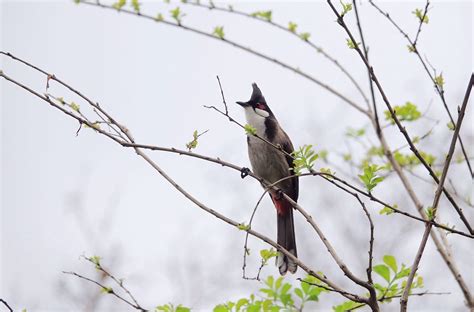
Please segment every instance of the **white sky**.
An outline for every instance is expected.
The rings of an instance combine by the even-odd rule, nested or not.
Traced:
[[[99,292],[94,286],[60,273],[64,270],[72,270],[94,277],[94,269],[78,258],[81,254],[102,256],[104,264],[119,277],[123,277],[142,304],[148,307],[169,302],[182,303],[199,311],[224,301],[247,295],[261,287],[258,283],[240,279],[244,234],[201,212],[134,154],[84,128],[76,138],[77,124],[25,92],[3,80],[0,84],[1,118],[1,214],[0,295],[17,309],[26,308],[30,311],[67,311],[83,309],[85,300]],[[252,81],[258,83],[273,111],[296,145],[314,144],[317,150],[329,149],[331,158],[348,151],[344,133],[348,127],[358,128],[369,125],[363,116],[321,88],[273,64],[219,42],[145,20],[70,2],[0,1],[1,50],[8,51],[53,73],[98,102],[131,130],[138,142],[168,147],[184,148],[194,130],[210,130],[199,141],[197,152],[221,158],[242,166],[248,166],[244,132],[202,105],[222,105],[215,75],[220,76],[231,113],[242,122],[244,117],[235,101],[249,99]],[[441,104],[415,57],[407,52],[406,41],[365,2],[360,8],[372,62],[392,102],[399,105],[411,100],[431,117],[440,120],[435,136],[421,143],[423,149],[438,155],[443,155],[450,137]],[[210,31],[217,25],[223,25],[226,37],[299,67],[331,85],[348,97],[362,103],[360,96],[336,68],[300,41],[261,23],[236,16],[181,5],[186,15],[183,23]],[[446,79],[446,95],[452,112],[460,105],[472,67],[472,2],[433,2],[429,24],[424,26],[420,39],[420,47]],[[197,160],[169,154],[148,153],[181,185],[209,206],[237,220],[246,222],[261,191],[259,184],[249,179],[242,181],[238,173]],[[344,196],[317,178],[301,181],[300,204],[312,213],[347,264],[360,276],[364,276],[366,261],[367,230],[366,220],[348,196]],[[272,8],[274,20],[284,24],[291,20],[349,69],[367,91],[366,72],[357,55],[346,47],[345,36],[325,2],[266,2],[234,3],[234,7],[249,12]],[[430,241],[422,261],[420,273],[425,277],[425,290],[451,292],[450,296],[417,297],[410,300],[412,311],[463,311],[462,294]],[[376,222],[376,263],[386,254],[396,254],[400,262],[411,264],[424,227],[400,216],[378,216],[379,207],[368,203]],[[306,222],[298,215],[296,222],[300,258],[351,290],[364,292],[346,281]],[[470,288],[474,290],[473,249],[468,240],[450,235],[448,239]],[[42,92],[45,86],[45,78],[2,56],[0,64],[5,73]],[[413,35],[418,24],[410,12],[424,2],[382,2],[382,6]],[[414,214],[414,206],[400,199],[398,178],[392,177],[378,191],[380,196]],[[253,228],[274,237],[275,216],[269,200],[265,199]],[[463,164],[453,167],[453,176],[468,182],[457,185],[462,194],[472,194],[472,183],[465,178]],[[128,308],[111,297],[101,296],[98,308],[101,312]],[[142,11],[153,14],[161,11],[165,16],[177,4],[166,5],[160,1],[146,4]],[[463,138],[473,154],[472,106],[466,117]],[[425,206],[430,204],[433,187],[413,179]],[[344,299],[335,295],[323,295],[315,309],[326,310]],[[458,228],[462,227],[443,200],[440,215]],[[420,136],[433,125],[433,121],[425,120],[409,130]],[[396,131],[388,130],[392,148],[403,143]],[[70,94],[53,84],[51,93],[70,99]],[[250,261],[250,274],[257,269],[259,259],[255,256]],[[264,245],[252,240],[250,247],[256,254]],[[278,274],[272,265],[263,274]],[[472,221],[473,208],[465,207]],[[290,281],[303,275],[301,270]],[[396,310],[396,304],[385,308]]]

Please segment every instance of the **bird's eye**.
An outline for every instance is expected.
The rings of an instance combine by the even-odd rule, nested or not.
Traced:
[[[256,108],[263,110],[266,110],[266,108],[265,104],[261,103],[258,103],[256,106]]]

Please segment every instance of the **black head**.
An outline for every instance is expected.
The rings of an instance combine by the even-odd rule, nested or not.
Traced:
[[[251,97],[249,101],[245,102],[239,102],[241,101],[235,102],[244,108],[251,107],[255,110],[258,109],[268,112],[270,115],[274,115],[273,114],[268,106],[264,97],[261,91],[258,87],[256,83],[252,84],[253,89]]]

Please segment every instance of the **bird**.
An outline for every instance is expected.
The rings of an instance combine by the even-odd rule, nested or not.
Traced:
[[[274,185],[278,190],[270,190],[269,194],[276,209],[277,219],[277,243],[288,251],[297,258],[297,251],[295,237],[295,230],[293,214],[293,207],[289,201],[285,199],[282,192],[290,197],[295,203],[298,199],[299,185],[298,177],[294,171],[293,159],[290,155],[295,150],[289,137],[281,127],[278,121],[268,105],[261,91],[255,82],[251,87],[253,88],[250,100],[246,102],[235,102],[244,108],[247,124],[254,128],[258,138],[249,132],[247,136],[248,154],[253,173],[262,178],[267,182],[272,184],[282,179],[287,178]],[[276,259],[276,264],[282,277],[288,272],[295,273],[297,269],[297,264],[287,256],[278,251]],[[286,152],[284,154],[279,148]],[[259,138],[264,138],[267,142]]]

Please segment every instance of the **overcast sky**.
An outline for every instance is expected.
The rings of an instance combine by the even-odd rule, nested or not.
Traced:
[[[99,291],[95,286],[60,272],[72,270],[96,278],[94,268],[78,258],[81,254],[103,256],[103,264],[125,280],[145,308],[173,301],[203,311],[221,302],[250,294],[261,287],[257,282],[241,280],[244,234],[201,211],[173,188],[134,153],[85,128],[76,137],[77,123],[5,80],[0,81],[1,153],[0,293],[13,307],[30,311],[61,311],[82,310]],[[348,127],[371,129],[364,116],[325,90],[283,68],[218,41],[146,20],[68,1],[0,1],[1,51],[8,51],[58,76],[100,104],[131,130],[137,142],[181,149],[191,140],[193,131],[210,131],[201,137],[196,152],[220,158],[241,166],[249,166],[244,131],[202,105],[223,105],[215,75],[219,74],[231,114],[244,123],[243,111],[233,102],[250,98],[251,82],[257,82],[277,118],[296,146],[313,143],[317,150],[328,149],[332,160],[341,163],[337,155],[359,148],[348,143],[344,134]],[[429,118],[409,129],[420,136],[439,121],[434,136],[421,143],[423,149],[442,157],[450,138],[448,121],[439,100],[415,56],[408,53],[403,37],[365,1],[360,8],[371,60],[393,104],[416,103]],[[307,71],[355,101],[363,104],[362,98],[343,74],[332,64],[296,38],[255,20],[178,4],[186,14],[182,23],[208,31],[223,24],[226,37]],[[446,97],[453,113],[461,102],[473,66],[472,2],[434,2],[420,37],[420,48],[446,80]],[[149,153],[178,183],[210,207],[238,221],[246,223],[261,192],[258,183],[220,166],[173,154]],[[324,182],[314,178],[301,180],[300,203],[314,216],[343,259],[361,277],[366,267],[368,229],[365,217],[351,199]],[[346,37],[325,1],[307,2],[264,1],[260,2],[232,2],[235,8],[248,12],[271,9],[274,20],[285,25],[291,21],[344,65],[368,93],[366,71],[357,55],[346,46]],[[420,274],[425,277],[425,291],[450,291],[451,295],[412,298],[409,303],[413,311],[463,311],[463,295],[430,241],[421,263]],[[378,216],[379,207],[368,203],[376,223],[375,263],[386,254],[395,254],[401,263],[412,264],[424,227],[400,216]],[[352,291],[364,292],[347,281],[302,217],[296,216],[298,257]],[[453,235],[448,237],[469,288],[474,290],[473,243]],[[45,78],[6,57],[0,57],[0,70],[44,93]],[[425,2],[380,2],[412,36],[418,24],[411,12]],[[275,238],[275,215],[269,199],[265,198],[253,228]],[[398,178],[391,176],[377,194],[415,214],[413,204],[400,198]],[[464,197],[473,192],[463,164],[453,166],[452,176]],[[169,12],[177,3],[145,2],[142,11],[154,15],[161,11],[169,19]],[[126,306],[111,297],[100,296],[96,307],[98,311],[128,310]],[[472,105],[467,114],[461,135],[473,156]],[[431,203],[434,187],[410,176],[426,207]],[[251,239],[250,275],[259,266],[258,250],[266,246]],[[325,295],[314,309],[323,311],[344,300],[339,295]],[[439,215],[458,228],[463,228],[443,200]],[[76,99],[64,89],[52,83],[50,93],[69,99]],[[392,148],[404,143],[396,131],[387,129]],[[277,275],[272,264],[263,273]],[[465,210],[472,221],[473,208],[466,206]],[[347,18],[353,28],[355,20],[350,13]],[[289,281],[304,275],[301,269]],[[385,308],[398,310],[395,303]]]

